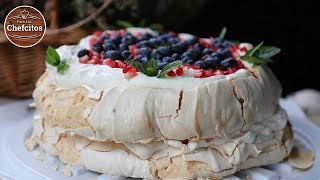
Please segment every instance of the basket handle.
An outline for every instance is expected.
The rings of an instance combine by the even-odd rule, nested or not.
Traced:
[[[78,28],[91,21],[105,9],[109,6],[112,1],[113,0],[105,0],[103,4],[93,13],[87,17],[76,23],[62,28],[54,29],[47,29],[46,34],[50,35],[57,34],[65,32],[68,32]],[[57,13],[55,12],[56,13],[52,13],[51,21],[53,22],[52,27],[55,28],[57,27]],[[49,2],[53,4],[49,4],[48,3],[49,9],[51,5],[53,9],[54,7],[53,11],[56,11],[56,5],[54,0],[53,1]],[[3,29],[3,25],[4,24],[0,23],[0,29],[4,30]],[[47,6],[47,3],[46,4]]]

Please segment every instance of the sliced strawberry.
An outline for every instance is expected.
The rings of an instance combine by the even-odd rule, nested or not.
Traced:
[[[107,65],[112,68],[116,67],[115,66],[115,62],[111,59],[110,58],[102,60],[101,64],[103,65]]]
[[[123,73],[132,72],[137,72],[136,68],[135,68],[131,66],[126,66],[128,67],[123,68],[122,72],[123,70]]]
[[[120,60],[116,60],[115,63],[115,67],[118,68],[123,68],[127,66],[127,65]]]

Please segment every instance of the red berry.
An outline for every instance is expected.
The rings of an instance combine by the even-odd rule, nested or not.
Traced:
[[[135,68],[131,66],[126,66],[128,67],[123,68],[122,72],[123,70],[123,73],[132,72],[137,72],[136,68]]]
[[[210,77],[214,75],[214,71],[211,69],[207,70],[205,70],[204,73],[205,78],[206,77]]]
[[[177,76],[176,72],[175,72],[172,70],[168,72],[167,75],[171,77]]]
[[[137,72],[129,72],[124,75],[124,76],[126,79],[130,79],[138,75]]]
[[[184,73],[184,68],[180,67],[179,66],[176,70],[176,75],[178,76],[182,76]]]
[[[95,31],[93,34],[94,36],[99,37],[101,36],[102,32],[100,31]]]
[[[116,67],[115,66],[115,62],[111,59],[110,58],[102,60],[102,63],[100,64],[107,65],[112,68]]]
[[[118,68],[123,68],[127,66],[127,65],[120,60],[116,60],[115,63],[115,67]]]
[[[240,48],[241,51],[243,51],[247,52],[249,50],[245,47]]]

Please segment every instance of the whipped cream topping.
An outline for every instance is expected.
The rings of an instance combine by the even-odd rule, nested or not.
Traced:
[[[191,75],[197,72],[186,73],[186,75],[181,77],[159,78],[147,76],[141,73],[137,76],[129,80],[125,78],[121,68],[112,68],[106,65],[101,65],[83,64],[79,63],[79,59],[77,56],[78,51],[82,49],[89,49],[89,41],[92,36],[87,37],[82,39],[78,45],[67,45],[59,47],[57,51],[61,58],[62,59],[66,59],[67,63],[70,64],[70,69],[63,74],[58,73],[55,67],[47,64],[47,70],[53,82],[57,84],[60,89],[67,89],[82,86],[89,86],[95,89],[105,89],[115,87],[119,87],[123,88],[130,87],[139,87],[162,88],[187,89],[206,84],[206,83],[223,79],[227,79],[241,77],[246,77],[251,75],[249,71],[245,69],[241,69],[234,73],[229,75],[218,75],[205,78],[195,78]],[[128,31],[134,34],[141,32],[148,32],[151,34],[155,34],[152,30],[145,28],[128,28]],[[182,33],[178,36],[183,39],[189,39],[193,37],[193,35]]]

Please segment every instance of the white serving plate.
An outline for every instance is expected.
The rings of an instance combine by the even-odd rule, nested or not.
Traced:
[[[35,151],[31,152],[27,151],[24,145],[24,141],[27,135],[30,134],[33,116],[32,112],[27,110],[27,106],[33,101],[31,99],[10,103],[0,106],[0,179],[8,179],[35,180],[39,179],[66,180],[85,180],[89,179],[96,180],[126,179],[122,177],[117,177],[91,172],[79,167],[71,167],[74,176],[70,177],[65,176],[62,172],[53,170],[53,165],[58,165],[62,163],[57,158],[51,157],[39,151]],[[281,105],[288,111],[289,117],[293,127],[295,138],[302,142],[307,148],[312,149],[316,156],[313,166],[307,170],[301,171],[293,168],[287,162],[283,162],[268,166],[259,167],[241,171],[232,176],[225,178],[227,180],[234,180],[245,179],[248,175],[252,179],[270,180],[283,179],[289,180],[294,179],[298,180],[302,179],[309,180],[320,180],[320,128],[317,127],[309,121],[299,107],[291,101],[287,100],[281,100]],[[44,161],[37,159],[40,155],[48,159]]]

